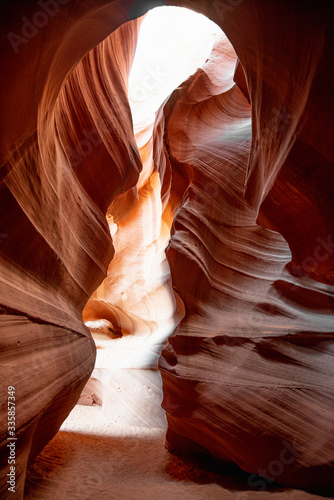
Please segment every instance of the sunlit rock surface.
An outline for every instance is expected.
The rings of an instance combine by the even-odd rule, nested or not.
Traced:
[[[218,96],[207,74],[200,73],[175,92],[165,107],[167,133],[165,139],[176,184],[179,177],[177,214],[168,254],[174,286],[185,304],[186,316],[170,339],[160,361],[168,422],[167,443],[171,449],[191,453],[209,451],[222,461],[234,461],[244,470],[267,477],[268,481],[256,482],[256,477],[250,477],[250,485],[260,487],[273,480],[287,484],[329,491],[333,488],[333,350],[333,206],[330,197],[333,192],[333,128],[325,98],[329,91],[328,79],[321,76],[328,70],[326,54],[333,48],[333,40],[324,30],[329,28],[326,10],[304,9],[280,4],[281,13],[263,2],[257,2],[257,10],[243,2],[229,14],[222,16],[222,26],[234,45],[245,71],[245,79],[239,65],[235,78],[240,87],[221,83]],[[252,125],[245,86],[247,80],[252,112]],[[328,123],[328,128],[319,134],[318,123]],[[305,45],[297,44],[296,40],[305,39]]]
[[[16,499],[22,496],[26,467],[56,432],[77,400],[94,366],[96,349],[89,331],[82,322],[82,308],[104,276],[114,251],[105,215],[108,207],[116,196],[134,186],[132,196],[136,198],[135,186],[141,169],[141,162],[133,134],[130,108],[127,97],[127,76],[132,63],[139,22],[123,28],[85,57],[61,87],[66,74],[83,56],[120,23],[115,8],[107,7],[97,15],[76,5],[68,18],[63,10],[27,44],[20,45],[15,55],[4,30],[2,43],[11,58],[11,76],[1,82],[2,129],[1,170],[1,274],[1,393],[2,397],[1,430],[1,496],[13,494],[7,490],[8,469],[7,386],[15,386]],[[20,13],[31,19],[35,11],[17,6],[18,10],[8,13],[8,20],[19,19]],[[18,100],[12,102],[16,91]],[[63,21],[63,31],[58,27]]]
[[[142,169],[137,184],[138,199],[129,204],[129,194],[119,196],[108,209],[107,217],[115,251],[115,255],[108,269],[108,276],[89,300],[83,312],[84,321],[91,331],[97,346],[97,359],[92,376],[102,383],[101,399],[104,415],[134,425],[165,427],[165,415],[161,407],[162,395],[160,374],[157,370],[158,359],[163,345],[184,315],[183,303],[173,290],[165,251],[170,239],[170,231],[173,220],[170,199],[172,179],[170,162],[163,147],[163,135],[164,129],[162,112],[157,112],[170,93],[201,65],[210,55],[214,42],[221,33],[220,28],[206,18],[195,13],[178,8],[152,10],[142,21],[134,60],[129,77],[128,90],[135,137],[142,163]],[[80,402],[95,400],[89,384],[83,391]],[[119,206],[128,208],[128,214],[119,214]],[[183,31],[188,31],[187,40],[183,41]]]
[[[16,494],[22,497],[26,466],[51,438],[77,400],[94,366],[95,345],[80,316],[85,305],[84,321],[94,322],[97,346],[131,338],[134,361],[137,341],[145,355],[137,368],[151,367],[157,324],[162,338],[183,318],[163,352],[160,362],[168,426],[167,445],[180,452],[209,452],[219,459],[236,462],[243,470],[298,487],[330,491],[333,487],[333,347],[334,217],[332,60],[333,48],[333,7],[329,2],[305,3],[253,1],[227,2],[186,2],[218,23],[232,43],[240,62],[226,39],[217,40],[209,61],[174,93],[157,113],[155,124],[135,140],[127,87],[140,21],[125,26],[112,37],[107,36],[125,21],[146,13],[145,2],[124,1],[108,3],[92,0],[89,4],[63,3],[42,27],[29,32],[21,26],[42,8],[22,2],[2,4],[1,65],[9,70],[1,80],[0,188],[1,220],[0,224],[1,383],[1,497],[9,495],[6,482],[8,462],[7,385],[16,387]],[[112,363],[112,350],[99,349],[98,362]],[[162,268],[162,282],[156,283],[156,268]],[[168,265],[163,252],[172,233],[167,253]],[[250,488],[260,487],[250,475]],[[23,37],[24,41],[8,36],[9,32]],[[110,378],[111,391],[119,382]],[[147,213],[155,215],[146,222]],[[93,392],[101,388],[99,380]]]

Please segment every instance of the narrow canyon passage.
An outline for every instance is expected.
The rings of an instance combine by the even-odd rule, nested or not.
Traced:
[[[1,4],[1,62],[7,72],[0,83],[2,119],[0,125],[0,299],[1,357],[0,496],[6,498],[31,498],[54,498],[60,490],[64,498],[153,498],[160,497],[253,499],[270,494],[274,498],[315,498],[333,493],[334,226],[333,67],[334,8],[328,1],[306,2],[251,0],[228,0],[176,2],[44,0],[28,3],[17,0]],[[161,25],[149,8],[163,4]],[[187,42],[180,38],[192,26]],[[150,18],[154,29],[144,32]],[[183,461],[172,453],[189,455]]]
[[[122,203],[121,199],[115,201],[108,210],[107,216],[115,253],[108,269],[108,276],[94,293],[84,308],[83,317],[92,334],[97,346],[97,360],[90,381],[83,392],[79,402],[84,403],[99,401],[102,405],[104,414],[115,420],[134,425],[165,427],[165,414],[161,407],[162,394],[160,373],[157,369],[158,360],[163,345],[185,314],[183,303],[180,297],[173,291],[169,266],[165,252],[170,240],[170,234],[174,216],[170,198],[172,176],[166,160],[160,155],[162,135],[156,130],[163,120],[158,111],[175,88],[201,67],[210,56],[214,45],[226,45],[226,50],[215,64],[223,63],[222,73],[225,79],[233,76],[236,56],[226,37],[218,26],[205,17],[187,9],[176,7],[161,7],[151,11],[141,20],[135,54],[128,80],[127,90],[131,111],[134,133],[142,165],[142,169],[136,185],[137,197],[129,207],[124,204],[127,213],[118,218],[114,208]],[[117,32],[110,36],[111,43],[117,44]],[[229,69],[224,63],[229,56],[231,60]],[[131,30],[136,20],[126,28]]]

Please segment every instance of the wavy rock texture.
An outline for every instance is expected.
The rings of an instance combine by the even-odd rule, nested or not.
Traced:
[[[171,92],[201,65],[209,56],[215,39],[220,30],[218,26],[206,19],[202,34],[193,29],[192,39],[186,43],[180,38],[185,22],[199,23],[202,17],[183,9],[169,8],[159,12],[151,12],[143,21],[132,70],[130,75],[128,93],[133,119],[133,127],[143,167],[136,186],[139,198],[129,205],[129,193],[118,196],[109,207],[107,216],[115,250],[115,255],[108,269],[108,275],[87,304],[83,313],[84,322],[90,329],[97,346],[97,357],[93,379],[101,382],[98,396],[105,414],[112,420],[118,420],[120,415],[123,424],[165,427],[165,414],[161,407],[162,394],[160,374],[156,368],[163,345],[184,315],[183,303],[173,291],[165,250],[168,244],[173,217],[170,200],[172,178],[170,162],[163,145],[163,113],[155,113]],[[96,400],[96,385],[87,385],[79,402]],[[119,213],[121,207],[128,207],[128,214]],[[172,36],[177,30],[179,26],[179,36]],[[184,17],[187,13],[192,15],[191,19]]]
[[[16,58],[11,46],[12,68],[11,90],[6,88],[8,81],[2,81],[2,99],[7,95],[8,102],[1,105],[8,123],[2,137],[7,143],[2,149],[1,189],[1,292],[2,358],[1,391],[3,404],[1,414],[1,496],[13,493],[7,491],[8,454],[7,441],[7,385],[15,386],[16,420],[16,496],[22,497],[26,467],[53,436],[77,400],[94,366],[96,348],[89,331],[82,322],[82,310],[87,300],[101,281],[114,252],[105,215],[108,207],[114,198],[133,187],[131,195],[134,199],[141,163],[132,130],[131,112],[127,98],[127,77],[134,53],[139,22],[119,30],[112,39],[108,38],[85,57],[61,87],[67,71],[120,22],[115,6],[110,6],[98,13],[77,6],[69,16],[61,9],[44,30],[40,29],[29,43],[21,45]],[[11,102],[16,91],[20,95],[21,87],[25,88],[22,105]],[[33,18],[34,11],[22,9],[28,20]],[[33,90],[30,86],[35,71],[38,84]],[[58,22],[63,22],[63,32],[59,32]],[[84,37],[80,33],[84,29],[89,34]],[[22,115],[16,115],[18,106]],[[3,42],[8,49],[8,39]],[[8,13],[9,20],[15,14]]]
[[[186,314],[167,344],[160,360],[168,425],[167,446],[182,452],[208,452],[222,460],[233,461],[243,469],[289,485],[328,491],[333,487],[333,222],[333,102],[332,97],[333,9],[328,2],[267,2],[263,0],[228,2],[185,1],[181,4],[201,11],[221,26],[233,45],[240,63],[227,41],[217,42],[210,60],[172,96],[158,114],[150,144],[140,154],[136,146],[126,88],[140,21],[125,26],[112,37],[105,38],[121,24],[148,11],[146,2],[92,0],[83,4],[63,2],[42,27],[27,34],[22,17],[32,21],[38,7],[20,2],[0,6],[8,24],[1,29],[1,64],[10,71],[1,81],[1,202],[0,289],[2,360],[1,396],[5,402],[8,384],[16,386],[16,492],[22,497],[26,466],[54,434],[77,400],[94,364],[95,345],[81,318],[83,307],[109,271],[107,281],[128,266],[135,281],[117,280],[112,287],[99,289],[87,305],[85,320],[101,320],[98,307],[104,306],[103,317],[113,329],[110,336],[117,336],[125,323],[138,340],[152,331],[152,314],[169,324]],[[167,271],[161,289],[141,266],[149,254],[154,266],[167,268],[163,252],[171,226],[172,236],[167,254],[176,295],[172,295]],[[7,493],[7,405],[1,407],[1,496]],[[158,305],[168,297],[171,306],[164,318]],[[126,244],[130,237],[129,252],[109,263]],[[7,37],[9,30],[25,37],[23,41]],[[250,475],[250,487],[266,488]],[[144,240],[147,253],[135,252]],[[155,217],[143,226],[153,206]],[[123,292],[131,288],[125,309]],[[150,285],[154,291],[154,305],[150,303]],[[143,225],[134,227],[135,213]],[[109,303],[103,304],[100,293],[106,294]]]
[[[191,453],[208,451],[223,461],[233,461],[246,471],[268,477],[268,482],[250,476],[249,485],[263,490],[273,478],[285,484],[327,491],[333,490],[333,288],[331,279],[333,266],[333,208],[330,197],[333,192],[332,127],[324,97],[329,90],[328,79],[321,80],[333,39],[326,32],[331,22],[325,8],[316,12],[309,6],[302,11],[283,2],[281,13],[264,2],[240,2],[239,6],[221,16],[221,25],[233,43],[245,72],[238,66],[235,77],[237,84],[219,84],[219,95],[205,67],[172,96],[166,106],[166,142],[176,183],[183,178],[183,191],[178,188],[179,204],[168,254],[174,286],[185,304],[186,316],[170,339],[160,361],[168,422],[167,443],[171,449]],[[320,140],[317,119],[329,126]],[[227,70],[226,63],[220,62],[212,73]],[[251,114],[245,82],[247,82],[252,112],[252,126],[249,118]],[[220,11],[216,9],[215,20],[219,20]]]

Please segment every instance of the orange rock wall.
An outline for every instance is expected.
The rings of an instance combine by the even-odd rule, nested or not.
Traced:
[[[25,25],[34,20],[43,24],[43,16],[33,17],[42,9],[37,5],[15,4],[6,14],[9,24],[2,27],[1,45],[4,52],[4,64],[10,73],[1,80],[1,202],[0,291],[1,297],[1,432],[1,495],[11,494],[6,483],[8,469],[7,386],[15,386],[16,488],[17,499],[22,496],[26,467],[53,436],[77,400],[94,366],[96,348],[89,331],[82,322],[82,309],[90,296],[104,277],[114,251],[105,215],[109,205],[117,195],[136,185],[142,165],[132,132],[131,114],[127,98],[127,77],[135,49],[139,22],[120,30],[112,40],[108,39],[85,57],[86,53],[126,19],[115,5],[100,7],[92,1],[91,8],[58,4],[59,12],[49,17],[46,27],[30,32]],[[35,35],[14,47],[7,35],[11,22],[13,33],[22,38],[26,32]],[[66,78],[83,56],[81,64]]]
[[[207,15],[224,29],[240,60],[234,83],[230,77],[237,61],[228,47],[217,45],[209,62],[174,93],[159,114],[154,139],[153,158],[169,160],[159,168],[164,208],[168,203],[174,219],[168,255],[173,284],[185,307],[186,315],[171,338],[160,361],[168,422],[167,442],[171,449],[194,452],[207,450],[220,459],[231,460],[250,473],[258,473],[295,486],[331,490],[333,472],[333,244],[333,102],[332,97],[333,9],[329,1],[307,2],[248,0],[203,2],[198,0],[181,3]],[[77,400],[94,364],[95,346],[81,319],[83,306],[105,276],[114,251],[105,216],[111,205],[114,217],[125,218],[137,202],[136,186],[142,166],[132,131],[130,111],[126,95],[127,76],[134,53],[139,21],[96,46],[122,23],[147,11],[145,2],[56,2],[54,12],[36,16],[41,4],[18,2],[1,5],[1,61],[7,72],[0,82],[1,129],[0,138],[0,215],[1,391],[1,495],[7,495],[7,386],[16,386],[16,485],[18,497],[22,496],[26,466],[54,434]],[[27,27],[27,20],[42,27]]]

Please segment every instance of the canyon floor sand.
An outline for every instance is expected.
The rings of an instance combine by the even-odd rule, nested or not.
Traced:
[[[41,453],[32,468],[28,471],[25,498],[29,500],[37,499],[52,500],[59,498],[63,500],[98,500],[102,499],[147,500],[178,500],[219,500],[310,500],[324,498],[302,491],[271,487],[262,492],[251,490],[247,484],[247,475],[223,471],[219,474],[213,464],[200,463],[194,459],[182,459],[168,453],[164,446],[165,430],[156,428],[126,427],[116,422],[106,421],[99,406],[86,407],[77,405],[63,424],[60,431]]]

